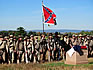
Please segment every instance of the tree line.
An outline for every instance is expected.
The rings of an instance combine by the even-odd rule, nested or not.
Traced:
[[[43,33],[39,32],[37,32],[31,31],[27,32],[23,27],[19,27],[15,30],[11,30],[5,31],[0,31],[0,34],[4,35],[2,36],[7,36],[12,34],[13,35],[17,37],[19,36],[17,35],[22,35],[23,37],[27,35],[30,36],[32,34],[35,36],[39,36]],[[63,34],[73,35],[73,34],[80,35],[78,34],[87,35],[93,35],[93,31],[82,31],[78,33],[68,32],[67,34],[67,32]],[[44,33],[47,37],[49,33],[44,32]],[[61,33],[59,32],[60,35],[64,35]]]

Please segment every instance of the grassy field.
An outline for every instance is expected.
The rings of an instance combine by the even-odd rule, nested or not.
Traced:
[[[25,63],[19,64],[0,64],[0,70],[93,70],[93,58],[90,58],[88,59],[89,63],[87,64],[74,65],[70,65],[64,64],[64,61],[60,61],[56,62],[58,61],[54,62],[48,62],[37,64],[29,63],[31,64],[23,64]]]

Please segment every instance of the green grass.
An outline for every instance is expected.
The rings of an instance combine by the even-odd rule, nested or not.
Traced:
[[[80,64],[76,65],[64,64],[64,62],[60,62],[56,63],[53,62],[53,63],[42,64],[45,66],[86,66],[84,67],[88,66],[93,65],[93,62],[89,62],[88,64]]]
[[[51,67],[56,66],[75,66],[73,65],[68,65],[63,63],[65,62],[60,62],[56,63],[52,62],[54,63],[42,64],[45,66],[53,66]]]
[[[93,69],[93,62],[89,62],[88,64],[84,64],[74,65],[64,64],[64,62],[56,62],[58,63],[55,62],[51,63],[43,64],[43,66],[49,68],[47,69],[53,70],[54,67],[54,70],[57,68],[59,69],[58,70],[60,70],[60,68],[61,68],[64,70],[72,70],[74,68],[80,70],[85,69],[89,69],[89,70]],[[61,67],[59,68],[57,67]]]
[[[23,64],[7,64],[9,65],[5,64],[0,64],[0,70],[73,70],[77,69],[78,70],[83,70],[81,69],[86,70],[92,70],[93,68],[93,59],[92,59],[88,61],[90,62],[87,64],[71,65],[65,64],[64,65],[64,61],[54,62],[48,62],[50,63],[46,62],[47,63],[33,64],[34,63],[27,64],[21,63]]]

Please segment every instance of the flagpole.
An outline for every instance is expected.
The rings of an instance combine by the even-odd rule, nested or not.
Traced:
[[[44,32],[44,22],[43,24],[43,34]]]
[[[43,34],[44,32],[44,16],[42,11],[42,18],[43,30]],[[43,4],[43,0],[42,1],[42,6]]]

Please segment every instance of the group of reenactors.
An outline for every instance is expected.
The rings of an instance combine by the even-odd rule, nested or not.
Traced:
[[[56,31],[55,36],[56,37],[53,37],[51,32],[49,35],[47,40],[44,34],[42,34],[40,40],[38,39],[38,35],[36,38],[36,36],[34,37],[33,35],[29,36],[22,37],[20,34],[17,39],[14,35],[11,35],[3,37],[3,35],[0,35],[0,63],[10,63],[8,64],[13,63],[19,63],[23,62],[28,63],[32,62],[37,63],[42,62],[40,61],[45,62],[46,60],[46,55],[48,51],[48,61],[57,60],[61,59],[59,58],[60,54],[58,52],[60,48],[60,37],[59,39],[58,34]]]
[[[77,46],[85,46],[87,48],[88,52],[88,57],[93,57],[93,36],[91,35],[80,35],[82,34],[78,35],[73,35],[75,34],[71,35],[66,34],[65,36],[64,34],[64,40],[68,46],[69,45],[72,49],[72,47]]]
[[[22,37],[20,34],[17,39],[14,35],[11,35],[3,37],[3,35],[0,35],[0,63],[9,63],[7,64],[14,63],[23,63],[21,62],[30,63],[30,62],[37,63],[44,62],[48,60],[50,63],[50,61],[61,60],[62,58],[65,59],[66,57],[66,55],[65,55],[68,50],[72,47],[76,45],[85,46],[87,46],[89,53],[90,56],[93,49],[92,46],[93,48],[93,37],[91,36],[86,36],[88,35],[84,36],[80,35],[79,36],[75,35],[66,35],[68,34],[63,35],[63,39],[61,40],[62,37],[59,36],[57,31],[53,37],[53,34],[51,33],[49,33],[47,40],[46,37],[44,34],[42,34],[40,39],[38,39],[38,36],[33,36],[33,35]],[[47,56],[47,60],[46,58]]]

